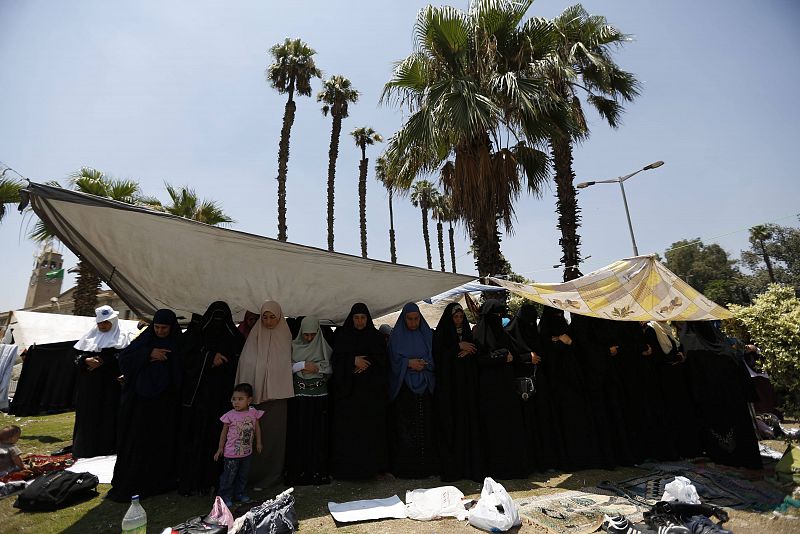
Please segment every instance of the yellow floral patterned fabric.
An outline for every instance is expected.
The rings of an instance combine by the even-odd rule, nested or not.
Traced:
[[[669,270],[652,256],[640,256],[617,261],[605,267],[569,282],[521,284],[491,277],[492,281],[512,292],[530,300],[577,314],[614,320],[635,321],[681,321],[718,320],[730,318],[731,312],[708,299]]]

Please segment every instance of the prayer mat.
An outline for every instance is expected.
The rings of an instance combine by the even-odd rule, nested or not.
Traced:
[[[723,507],[753,509],[762,511],[771,509],[781,502],[783,496],[777,490],[764,486],[759,486],[752,482],[708,467],[680,464],[643,464],[642,467],[652,469],[651,473],[615,482],[605,482],[599,485],[600,488],[613,491],[637,501],[653,504],[662,497],[666,484],[672,482],[676,476],[684,476],[692,482],[703,502]]]
[[[579,491],[567,491],[554,494],[521,498],[514,501],[518,506],[523,522],[527,521],[553,534],[585,534],[593,532],[600,528],[604,515],[622,514],[635,522],[642,520],[642,514],[648,507],[637,504],[622,496],[590,493]]]

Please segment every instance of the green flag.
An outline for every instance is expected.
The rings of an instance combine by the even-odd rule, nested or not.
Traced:
[[[55,279],[63,279],[64,277],[64,268],[48,272],[45,274],[46,278],[50,280]]]

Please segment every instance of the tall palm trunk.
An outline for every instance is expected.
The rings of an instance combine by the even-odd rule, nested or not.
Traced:
[[[440,260],[440,266],[441,272],[445,272],[446,269],[445,264],[444,248],[443,231],[443,225],[441,221],[437,221],[437,227],[438,245]]]
[[[488,224],[473,225],[473,245],[475,256],[475,263],[480,277],[501,274],[503,267],[503,259],[500,247],[501,240],[497,221],[495,220]]]
[[[422,216],[423,234],[426,251],[427,263],[427,268],[432,270],[432,260],[430,243],[428,227],[428,212],[427,208],[421,208]]]
[[[389,190],[389,203],[390,225],[389,233],[390,243],[390,254],[392,263],[397,263],[396,248],[395,237],[395,233],[393,221],[393,190],[391,187]]]
[[[365,146],[362,146],[362,158],[360,163],[359,190],[360,229],[361,237],[361,247],[362,257],[367,258],[367,238],[366,215],[366,201],[368,160],[365,154]]]
[[[294,86],[292,85],[289,90],[289,96],[285,108],[279,148],[278,183],[278,239],[282,241],[287,241],[287,237],[288,230],[286,222],[286,184],[289,154],[290,136],[291,130],[294,120],[296,109],[296,105],[293,99]]]
[[[450,251],[452,272],[456,274],[456,259],[454,239],[454,230],[451,222],[449,222],[449,228],[448,232],[449,236]]]
[[[327,196],[327,214],[328,236],[328,251],[334,251],[334,194],[335,180],[336,162],[338,158],[339,144],[342,122],[342,116],[335,113],[332,117],[332,126],[329,153],[328,181]]]
[[[761,245],[762,256],[767,268],[769,278],[771,283],[776,283],[776,281],[771,260],[768,254],[763,240],[759,239],[760,247]]]
[[[580,237],[576,232],[580,224],[580,210],[577,203],[576,192],[573,183],[575,177],[572,167],[572,148],[571,141],[565,137],[551,139],[551,148],[554,160],[557,201],[558,227],[561,232],[560,244],[562,249],[562,254],[561,262],[564,266],[564,282],[574,279],[579,276],[578,266],[580,261]]]
[[[80,261],[78,265],[78,272],[75,291],[73,295],[74,304],[73,311],[73,315],[84,316],[94,316],[97,305],[97,294],[99,290],[101,282],[99,276],[91,266],[83,261]]]

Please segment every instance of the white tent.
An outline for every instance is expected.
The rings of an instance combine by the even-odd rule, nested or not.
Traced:
[[[31,183],[25,191],[35,212],[73,252],[96,269],[102,278],[133,310],[142,315],[152,315],[158,308],[170,308],[187,319],[191,313],[201,313],[215,300],[226,300],[238,320],[246,310],[258,311],[264,300],[277,300],[286,316],[313,315],[339,323],[344,320],[353,302],[365,302],[376,317],[400,308],[406,302],[419,301],[470,281],[472,277],[395,264],[327,251],[203,224],[186,219],[64,189]]]

